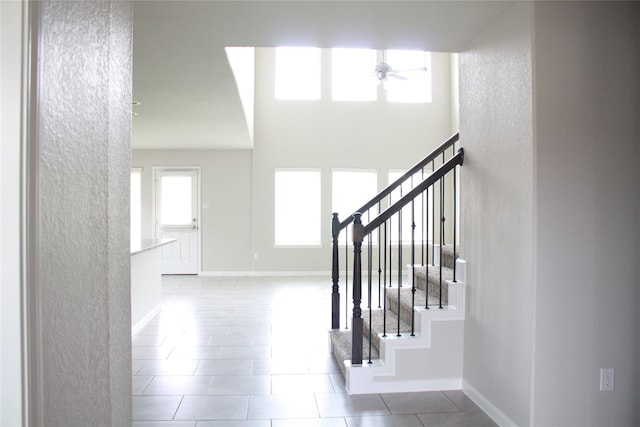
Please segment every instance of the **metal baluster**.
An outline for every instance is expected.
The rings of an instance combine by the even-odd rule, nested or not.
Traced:
[[[415,220],[415,212],[414,199],[411,202],[411,214],[412,226],[411,249],[411,256],[412,286],[411,323],[411,336],[415,336],[415,310],[412,309],[415,305],[415,295],[416,291],[415,282],[415,231],[416,227]]]
[[[397,319],[397,335],[395,336],[401,337],[400,328],[401,297],[402,279],[402,222],[402,209],[398,213],[398,277],[398,281],[397,290],[398,296]]]
[[[440,179],[440,209],[441,223],[440,227],[439,258],[439,308],[442,309],[443,308],[442,303],[443,274],[443,263],[444,259],[443,252],[443,244],[445,237],[445,232],[444,228],[445,224],[444,207],[444,202],[445,198],[444,193],[444,177]]]
[[[392,262],[392,250],[393,252],[392,243],[392,235],[393,235],[392,231],[391,222],[388,223],[390,224],[389,229],[389,268],[392,268],[393,263]],[[393,286],[392,285],[392,280],[391,271],[389,271],[389,287]],[[389,207],[390,205],[391,207],[392,203],[391,195],[389,195]],[[391,221],[391,219],[388,220]]]
[[[433,232],[432,239],[432,265],[435,265],[435,186],[432,186],[432,228]],[[432,170],[435,171],[435,158],[432,162]]]
[[[457,282],[456,277],[456,256],[457,224],[458,220],[457,209],[457,187],[456,189],[457,181],[456,175],[457,171],[457,167],[455,167],[452,172],[453,172],[453,234],[453,283]]]
[[[381,308],[381,293],[382,295],[381,286],[381,278],[382,272],[381,265],[381,254],[382,250],[381,246],[382,242],[381,237],[381,229],[382,228],[378,227],[378,308]],[[380,212],[380,201],[378,204],[378,212]]]
[[[425,300],[425,309],[429,309],[429,266],[428,262],[424,264],[425,270],[425,291],[426,295]],[[425,211],[425,223],[427,224],[427,228],[424,232],[425,238],[428,244],[429,233],[428,229],[429,217],[429,188],[433,188],[431,186],[425,190],[427,194],[425,200],[426,200]],[[433,194],[433,189],[432,192]]]
[[[382,336],[386,338],[386,322],[387,306],[386,308],[387,302],[386,298],[387,290],[387,221],[383,222],[384,246],[384,277],[383,287],[384,291],[383,300],[383,334]]]
[[[424,214],[425,208],[425,196],[424,191],[421,195],[421,216],[420,214],[421,222],[421,229],[424,233],[426,223]],[[425,234],[421,233],[421,264],[423,267],[425,264],[425,247],[427,240],[422,238]],[[421,170],[421,181],[424,181],[424,166]]]
[[[372,244],[372,235],[370,232],[367,237],[368,237],[368,264],[367,268],[368,276],[368,298],[369,320],[369,334],[368,363],[371,364],[372,362],[371,356],[372,350],[372,286],[372,263],[373,259]]]

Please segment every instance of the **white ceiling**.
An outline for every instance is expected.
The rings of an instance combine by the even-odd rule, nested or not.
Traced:
[[[224,50],[228,46],[271,47],[281,45],[415,49],[457,53],[482,30],[512,5],[514,1],[286,1],[143,1],[135,1],[134,18],[134,51],[133,84],[134,100],[143,103],[133,109],[140,114],[133,117],[133,149],[226,149],[250,149],[253,145],[234,78]]]

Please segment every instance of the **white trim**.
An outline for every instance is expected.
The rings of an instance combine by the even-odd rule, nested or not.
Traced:
[[[442,310],[426,310],[422,308],[415,308],[416,320],[416,326],[415,337],[407,337],[397,338],[391,336],[381,341],[380,346],[380,359],[370,364],[351,366],[350,361],[345,361],[345,381],[347,393],[354,394],[383,393],[405,391],[426,391],[456,389],[461,389],[463,368],[462,363],[462,354],[460,354],[460,365],[455,368],[454,378],[424,378],[417,380],[399,380],[395,379],[397,364],[396,360],[398,351],[405,350],[427,350],[432,348],[432,329],[436,323],[447,321],[461,322],[460,336],[453,337],[457,343],[450,344],[456,346],[455,351],[463,351],[464,345],[465,291],[466,285],[461,281],[454,282],[447,281],[449,296],[449,305]],[[466,270],[466,264],[465,260],[457,259],[458,270]],[[466,277],[465,272],[461,272],[461,277]]]
[[[326,276],[330,281],[331,271],[202,271],[199,276],[208,277],[222,277],[226,276],[241,277],[319,277]]]
[[[132,335],[136,334],[138,332],[154,317],[160,312],[162,306],[163,305],[159,304],[148,313],[140,320],[134,325],[132,327]]]
[[[29,67],[29,34],[30,28],[28,17],[29,2],[0,2],[0,49],[2,53],[0,78],[0,133],[2,142],[0,146],[0,206],[0,346],[3,350],[0,356],[0,425],[28,425],[28,370],[26,342],[28,338],[26,313],[24,264],[28,259],[24,251],[24,237],[23,228],[25,211],[23,207],[25,174],[23,153],[28,145],[26,127],[28,123],[27,97],[29,93],[28,71]]]
[[[319,249],[323,248],[323,247],[322,243],[299,244],[275,244],[274,242],[273,248],[276,249]]]
[[[39,134],[39,113],[40,83],[42,74],[42,63],[38,60],[40,45],[41,2],[22,1],[23,13],[23,38],[22,123],[21,189],[21,268],[23,340],[22,344],[23,358],[23,425],[36,426],[44,426],[43,365],[44,354],[40,311],[39,242],[39,219],[40,215],[39,194],[40,147]]]
[[[152,236],[156,236],[157,231],[156,222],[156,174],[158,170],[185,171],[196,171],[197,175],[196,204],[196,210],[198,215],[197,238],[198,239],[197,246],[198,250],[197,267],[196,275],[202,271],[202,225],[201,184],[202,179],[201,168],[200,166],[152,166],[151,171],[152,191],[151,218]]]
[[[495,422],[500,426],[506,427],[507,426],[515,426],[519,425],[512,420],[503,412],[494,405],[483,395],[476,389],[463,379],[462,384],[462,391],[481,409]]]

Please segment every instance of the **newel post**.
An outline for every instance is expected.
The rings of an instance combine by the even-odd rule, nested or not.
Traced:
[[[332,314],[331,312],[332,320],[332,329],[339,329],[340,325],[340,305],[339,282],[339,267],[338,244],[338,240],[340,229],[340,223],[338,217],[338,213],[333,213],[332,224]]]
[[[364,226],[362,225],[360,213],[354,213],[353,232],[354,257],[353,280],[353,305],[352,328],[352,346],[351,361],[352,365],[362,365],[363,343],[363,323],[361,305],[361,288],[362,284],[361,267],[361,252],[363,237],[363,232]]]

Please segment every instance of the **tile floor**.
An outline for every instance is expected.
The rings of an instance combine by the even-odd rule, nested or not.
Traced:
[[[343,377],[330,353],[327,332],[330,320],[330,282],[325,278],[223,278],[188,276],[162,276],[163,310],[133,337],[133,383],[132,390],[134,427],[270,427],[469,426],[480,427],[497,425],[460,391],[358,395],[346,395]]]

